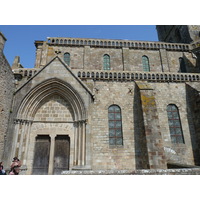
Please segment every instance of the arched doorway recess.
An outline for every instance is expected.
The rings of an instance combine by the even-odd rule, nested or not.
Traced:
[[[39,84],[28,93],[20,105],[17,116],[15,127],[15,145],[16,147],[13,154],[19,157],[28,168],[27,174],[30,174],[34,171],[33,168],[40,168],[40,159],[36,161],[35,158],[43,148],[49,153],[49,157],[46,161],[44,172],[40,172],[43,174],[56,174],[61,172],[58,170],[70,169],[75,166],[84,166],[86,163],[86,127],[87,115],[85,105],[83,99],[77,91],[68,83],[56,78],[53,78],[45,81]],[[69,164],[62,164],[63,160]],[[61,148],[64,144],[65,148]],[[63,157],[64,153],[66,157]]]

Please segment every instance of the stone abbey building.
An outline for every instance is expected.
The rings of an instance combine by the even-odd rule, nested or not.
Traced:
[[[8,170],[13,157],[17,156],[23,163],[21,174],[85,174],[89,173],[120,174],[143,173],[147,172],[156,174],[156,170],[162,170],[169,175],[172,171],[176,174],[182,173],[181,168],[188,168],[187,174],[200,174],[199,168],[200,162],[200,26],[184,25],[162,26],[156,26],[160,42],[77,38],[49,38],[45,41],[35,41],[36,51],[35,68],[24,68],[20,63],[20,58],[16,56],[12,66],[10,67],[3,53],[6,37],[0,32],[0,158]]]

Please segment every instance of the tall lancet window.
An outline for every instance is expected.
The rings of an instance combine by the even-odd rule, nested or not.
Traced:
[[[142,59],[143,69],[145,72],[149,72],[150,70],[149,60],[147,56],[142,56]]]
[[[103,56],[103,66],[104,70],[110,70],[110,56],[106,54]]]
[[[184,141],[182,129],[179,113],[177,106],[173,104],[169,104],[167,107],[168,122],[169,124],[170,134],[172,143],[184,143]]]
[[[109,130],[109,145],[113,146],[114,145],[123,145],[123,141],[122,126],[122,121],[121,110],[119,106],[115,105],[111,105],[108,110],[108,114]]]
[[[64,56],[64,60],[67,65],[70,66],[70,54],[69,53],[65,53]]]

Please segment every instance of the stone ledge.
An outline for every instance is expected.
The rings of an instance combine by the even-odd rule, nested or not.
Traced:
[[[88,46],[102,48],[121,48],[140,49],[144,49],[153,50],[164,49],[172,51],[190,51],[191,47],[191,45],[190,44],[180,43],[169,43],[163,42],[157,41],[159,42],[153,41],[142,41],[128,40],[104,39],[84,38],[72,38],[52,37],[48,37],[47,39],[47,43],[48,45],[61,46]],[[36,47],[39,43],[40,45],[44,42],[40,41],[36,41],[35,43]]]
[[[152,169],[134,170],[93,170],[81,171],[77,170],[69,171],[62,171],[61,175],[200,175],[200,168],[184,168],[182,169]]]
[[[187,73],[167,72],[150,72],[134,71],[136,72],[130,71],[119,71],[91,70],[77,70],[77,76],[82,80],[90,79],[97,80],[117,81],[138,81],[136,80],[144,81],[142,80],[153,82],[199,82],[200,80],[200,74],[198,73]]]

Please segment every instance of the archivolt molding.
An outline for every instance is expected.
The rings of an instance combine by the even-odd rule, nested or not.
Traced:
[[[41,83],[32,89],[26,96],[22,102],[22,103],[18,111],[17,119],[22,119],[33,120],[38,108],[42,105],[46,98],[50,97],[51,95],[55,95],[55,94],[59,95],[67,101],[69,102],[72,108],[73,112],[73,120],[76,121],[83,120],[87,119],[86,114],[87,116],[84,102],[81,97],[75,89],[69,84],[56,78],[52,78]]]

